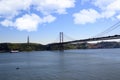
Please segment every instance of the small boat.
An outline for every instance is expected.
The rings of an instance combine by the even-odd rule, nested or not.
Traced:
[[[21,68],[17,67],[16,70],[17,70]]]
[[[20,51],[16,50],[11,50],[10,53],[18,53]]]

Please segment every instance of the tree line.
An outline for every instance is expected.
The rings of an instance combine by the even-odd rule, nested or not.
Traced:
[[[51,50],[59,50],[60,46],[58,45],[45,45],[33,43],[28,43],[30,44],[26,43],[0,43],[0,52],[10,52],[12,50],[27,51],[36,51]],[[120,42],[100,42],[98,43],[83,43],[69,44],[64,44],[63,46],[65,50],[70,49],[91,49],[106,48],[120,48]]]

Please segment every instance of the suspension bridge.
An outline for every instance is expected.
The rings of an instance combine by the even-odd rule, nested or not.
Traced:
[[[104,36],[101,35],[104,35],[114,30],[120,26],[120,21],[115,24],[111,26],[107,29],[102,32],[91,38],[84,39],[76,40],[68,41],[64,41],[64,33],[62,32],[59,33],[59,42],[49,44],[49,46],[58,45],[59,46],[59,50],[64,50],[64,46],[65,44],[69,44],[82,43],[93,41],[98,41],[109,40],[116,39],[120,39],[120,35]],[[101,36],[103,37],[100,37]]]

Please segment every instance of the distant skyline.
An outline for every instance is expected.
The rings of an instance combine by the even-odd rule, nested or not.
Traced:
[[[63,32],[66,35],[76,40],[79,39],[89,38],[94,36],[103,31],[107,29],[116,23],[120,20],[120,0],[0,0],[0,43],[3,42],[19,43],[23,43],[27,42],[27,38],[29,35],[30,41],[30,42],[37,43],[46,44],[54,42],[59,41],[59,32]],[[120,26],[113,31],[107,34],[101,36],[116,35],[116,34],[119,35],[120,33]],[[65,40],[68,40],[66,37]]]

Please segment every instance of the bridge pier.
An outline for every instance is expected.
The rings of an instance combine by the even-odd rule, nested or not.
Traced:
[[[64,37],[63,36],[63,32],[60,32],[59,36],[60,34],[60,36],[59,49],[59,51],[64,51],[64,47],[63,43]]]

